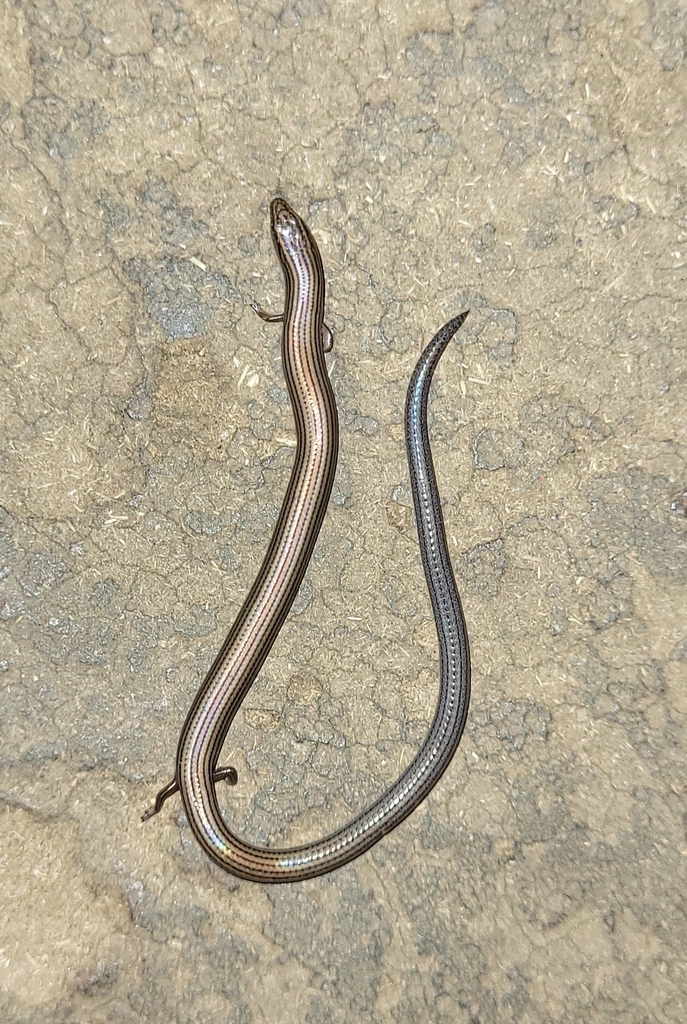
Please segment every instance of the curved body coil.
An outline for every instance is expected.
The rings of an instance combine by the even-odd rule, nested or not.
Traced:
[[[237,775],[232,768],[217,768],[221,749],[232,722],[266,658],[294,600],[318,536],[332,488],[338,451],[338,417],[324,356],[332,340],[324,323],[324,275],[319,250],[307,226],[282,199],[275,199],[271,208],[272,237],[285,275],[286,296],[283,316],[263,318],[283,321],[282,362],[296,425],[297,442],[295,462],[281,510],[264,562],[238,616],[194,700],[179,738],[175,780],[162,790],[147,817],[159,810],[167,796],[179,789],[188,820],[199,844],[217,864],[241,878],[267,883],[297,881],[326,873],[356,858],[407,817],[419,805],[444,773],[460,741],[466,720],[470,689],[470,663],[467,632],[449,557],[428,435],[427,408],[432,376],[443,351],[468,314],[454,318],[439,331],[421,355],[410,382],[405,413],[406,444],[422,562],[437,629],[440,659],[438,704],[429,732],[413,762],[380,798],[343,827],[314,842],[284,849],[261,848],[233,834],[222,817],[214,786],[221,777],[235,784]]]

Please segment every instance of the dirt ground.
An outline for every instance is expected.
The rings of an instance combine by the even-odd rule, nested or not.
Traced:
[[[605,1024],[687,1020],[687,945],[684,718],[687,711],[685,373],[687,10],[681,0],[441,0],[210,2],[199,0],[4,0],[0,16],[0,423],[1,811],[0,1016],[5,1024],[417,1024]],[[282,193],[313,227],[327,271],[327,320],[336,340],[329,361],[341,418],[341,455],[334,496],[298,602],[227,740],[225,761],[237,765],[239,786],[221,791],[228,823],[252,841],[277,845],[318,837],[368,804],[410,761],[426,733],[437,693],[436,639],[417,549],[403,445],[404,393],[420,347],[449,317],[469,307],[469,319],[441,362],[431,403],[431,435],[453,559],[470,631],[474,689],[466,736],[449,770],[422,808],[368,854],[330,876],[284,887],[241,882],[210,864],[195,844],[177,798],[145,825],[139,817],[172,774],[177,738],[191,700],[259,568],[287,483],[295,437],[279,359],[279,328],[256,319],[251,300],[279,312],[284,287],[269,235],[269,201]]]

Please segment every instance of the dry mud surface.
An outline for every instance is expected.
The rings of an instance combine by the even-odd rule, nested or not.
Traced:
[[[0,528],[2,881],[0,1016],[6,1024],[272,1024],[516,1024],[682,1023],[686,1019],[685,660],[685,397],[686,9],[681,0],[287,2],[5,1],[0,16],[0,371],[2,375]],[[288,480],[294,430],[279,363],[279,329],[254,317],[251,299],[278,311],[284,290],[268,232],[268,201],[280,192],[307,218],[320,244],[328,278],[327,319],[336,339],[330,365],[341,416],[341,457],[333,501],[297,605],[226,743],[240,785],[223,793],[228,821],[254,842],[281,844],[318,836],[369,803],[411,759],[426,731],[437,691],[436,643],[416,545],[402,438],[403,395],[420,346],[452,315],[469,306],[471,316],[442,361],[432,397],[431,430],[451,550],[472,638],[475,686],[466,737],[449,771],[423,807],[368,854],[331,876],[281,888],[239,882],[208,863],[191,837],[177,799],[143,826],[139,816],[172,773],[177,735],[191,699],[258,569]]]

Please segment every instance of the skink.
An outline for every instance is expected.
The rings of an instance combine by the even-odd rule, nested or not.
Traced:
[[[268,883],[296,881],[324,874],[358,857],[402,821],[421,803],[443,774],[459,744],[466,721],[470,690],[470,663],[467,631],[449,557],[428,435],[427,408],[432,377],[442,353],[468,313],[453,318],[435,336],[420,356],[408,389],[405,417],[406,444],[421,557],[438,633],[440,693],[434,719],[420,751],[398,780],[375,802],[346,825],[315,842],[284,849],[260,848],[231,833],[222,816],[214,787],[220,778],[236,784],[235,769],[217,767],[221,750],[233,720],[270,651],[301,584],[323,520],[333,484],[338,451],[338,421],[336,405],[325,362],[325,353],[331,346],[331,336],[324,323],[325,278],[320,253],[309,228],[282,198],[271,202],[271,232],[285,280],[284,314],[271,317],[256,307],[263,319],[283,321],[282,364],[296,424],[296,457],[279,517],[260,571],[222,647],[195,698],[179,738],[175,779],[158,794],[155,805],[143,818],[158,812],[169,795],[179,790],[192,831],[202,848],[219,866],[244,879]]]

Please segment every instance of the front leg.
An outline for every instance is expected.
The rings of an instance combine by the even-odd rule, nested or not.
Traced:
[[[263,321],[271,323],[283,322],[284,318],[284,314],[270,314],[266,311],[256,302],[252,302],[251,307],[254,311]]]
[[[284,322],[284,314],[270,314],[266,311],[256,302],[252,302],[251,307],[255,312],[263,321],[271,323]],[[322,323],[322,342],[324,352],[330,352],[333,348],[333,336],[331,331],[326,324]]]

